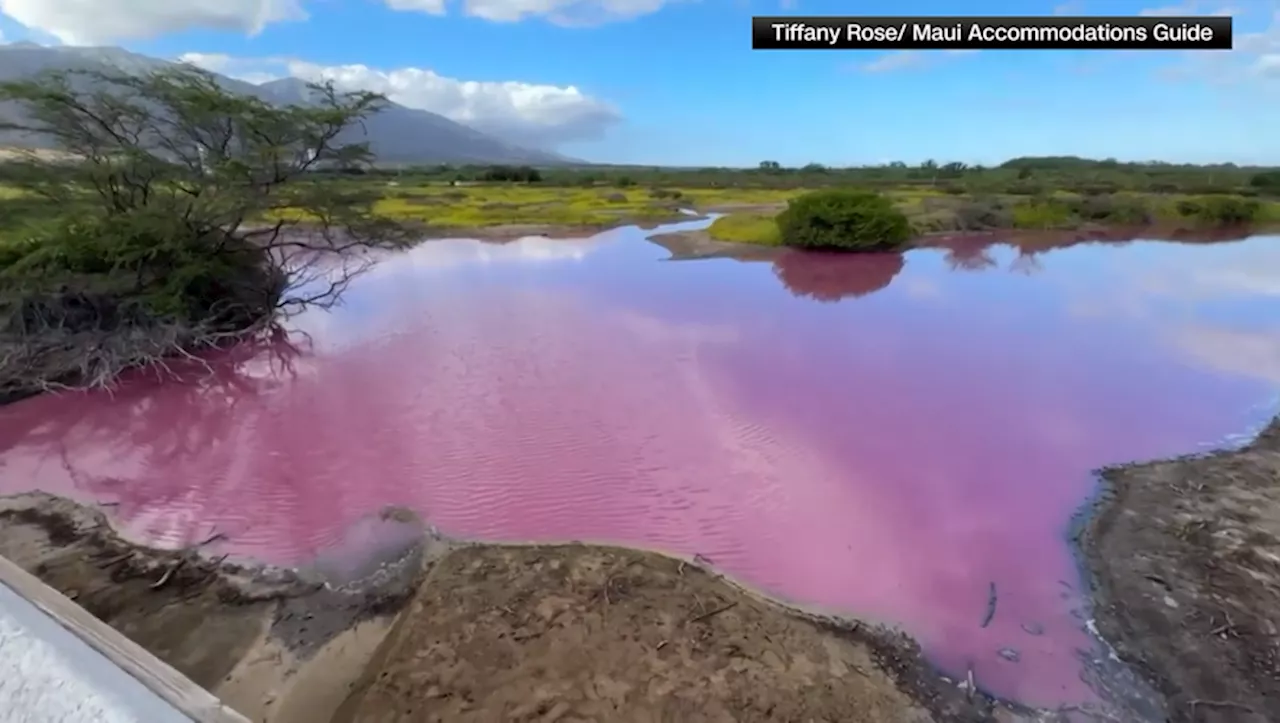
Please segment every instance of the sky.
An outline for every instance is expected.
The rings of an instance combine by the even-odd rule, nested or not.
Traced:
[[[601,163],[751,167],[766,159],[797,166],[812,162],[835,166],[925,161],[992,164],[1022,155],[1074,155],[1122,159],[1280,165],[1280,0],[779,0],[0,0],[0,39],[47,44],[116,45],[151,56],[185,60],[218,72],[257,82],[290,75],[385,93],[397,103],[436,112],[514,143],[545,148]],[[1226,13],[1236,18],[1234,51],[943,51],[751,50],[751,15],[1108,15]]]

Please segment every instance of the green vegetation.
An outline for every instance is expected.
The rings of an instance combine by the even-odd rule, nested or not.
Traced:
[[[650,224],[679,218],[679,209],[730,212],[731,220],[721,221],[712,235],[728,240],[769,243],[773,233],[760,221],[805,192],[827,188],[856,188],[880,192],[906,215],[915,234],[1013,229],[1074,229],[1092,225],[1193,227],[1280,223],[1280,186],[1272,185],[1280,170],[1126,164],[1057,159],[1017,159],[994,169],[893,165],[869,169],[815,169],[733,170],[467,168],[447,167],[391,170],[356,166],[346,172],[314,171],[291,185],[322,188],[329,192],[374,199],[373,212],[382,219],[424,227],[434,235],[513,225],[600,228],[629,223]],[[32,228],[71,211],[65,200],[53,207],[36,197],[25,197],[12,183],[0,186],[0,239],[30,237]],[[273,208],[257,221],[308,220],[298,209]],[[0,184],[10,170],[0,163]],[[747,230],[754,225],[760,237]]]
[[[60,163],[31,158],[4,166],[11,232],[0,251],[0,397],[58,385],[108,385],[126,367],[163,363],[169,357],[266,332],[278,315],[298,306],[332,303],[354,272],[350,261],[366,249],[401,247],[407,238],[398,226],[372,214],[377,196],[360,189],[302,180],[314,168],[369,163],[366,147],[335,142],[341,132],[381,106],[382,97],[368,93],[336,94],[331,87],[315,86],[313,106],[283,108],[223,90],[212,77],[191,68],[138,76],[64,72],[0,85],[0,98],[25,109],[25,120],[5,125],[52,138],[78,160]],[[291,232],[288,217],[306,220],[306,232]]]
[[[142,76],[66,73],[0,84],[0,107],[26,111],[1,127],[51,138],[59,152],[0,154],[0,396],[62,384],[105,385],[124,369],[267,332],[279,316],[301,306],[331,304],[358,270],[365,250],[403,247],[414,233],[466,233],[489,227],[528,226],[592,228],[675,220],[686,210],[728,212],[708,229],[713,239],[758,245],[858,250],[897,247],[922,234],[1007,229],[1078,229],[1099,226],[1205,228],[1280,224],[1280,169],[1138,163],[1072,158],[1018,158],[995,167],[933,162],[836,169],[813,164],[791,169],[769,160],[752,169],[623,167],[538,168],[501,166],[380,168],[363,144],[343,144],[338,137],[384,103],[375,93],[340,94],[318,85],[305,106],[278,107],[225,91],[206,74],[186,68]]]
[[[1155,163],[1133,164],[1073,158],[1021,158],[991,168],[927,162],[913,167],[898,162],[876,167],[837,169],[812,164],[793,170],[768,161],[753,169],[669,169],[650,167],[609,167],[514,169],[507,175],[493,167],[365,168],[331,180],[376,189],[385,197],[377,211],[397,220],[420,222],[448,230],[512,224],[598,226],[671,220],[679,207],[731,213],[710,232],[715,239],[770,244],[775,235],[763,221],[806,192],[832,188],[877,191],[906,215],[915,234],[1013,229],[1074,229],[1095,225],[1193,227],[1280,223],[1280,170],[1231,166],[1192,166]],[[510,176],[521,181],[497,183],[491,179]]]
[[[721,241],[752,244],[764,246],[777,246],[782,244],[782,236],[774,215],[768,214],[738,213],[726,215],[716,219],[708,229],[708,234],[714,239]]]
[[[1010,196],[1028,197],[1062,193],[1090,196],[1123,193],[1143,193],[1192,196],[1221,195],[1280,199],[1280,169],[1238,166],[1230,164],[1203,166],[1162,163],[1126,163],[1070,157],[1026,157],[989,167],[928,161],[914,166],[898,162],[871,167],[835,168],[812,164],[799,168],[785,168],[767,161],[752,169],[705,168],[621,167],[596,166],[540,169],[536,183],[550,187],[646,188],[696,190],[727,200],[739,200],[735,193],[757,191],[753,198],[740,197],[743,202],[753,202],[772,191],[800,191],[831,187],[858,187],[878,190],[917,191],[933,195]],[[493,166],[441,166],[355,169],[347,178],[395,180],[405,187],[487,182],[493,176]]]
[[[627,223],[640,223],[675,219],[684,203],[670,192],[659,190],[569,187],[563,188],[518,184],[488,184],[468,186],[409,186],[384,184],[375,190],[380,197],[373,208],[378,215],[401,222],[422,224],[442,230],[479,228],[523,224],[587,227],[604,227]]]
[[[861,250],[880,250],[894,248],[906,242],[913,234],[908,218],[887,198],[874,192],[855,190],[827,189],[803,194],[789,203],[787,208],[775,219],[784,244],[795,248]]]

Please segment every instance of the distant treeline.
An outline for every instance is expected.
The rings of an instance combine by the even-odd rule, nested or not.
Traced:
[[[995,166],[926,162],[914,165],[898,162],[878,166],[839,168],[813,164],[791,169],[769,160],[749,169],[592,166],[571,167],[489,166],[433,166],[353,169],[342,174],[395,178],[403,182],[504,183],[536,183],[551,186],[579,186],[719,188],[813,188],[832,186],[897,187],[917,186],[954,194],[983,194],[1000,193],[1032,196],[1061,191],[1090,195],[1124,192],[1194,194],[1227,194],[1280,197],[1280,169],[1232,165],[1190,165],[1155,162],[1129,163],[1109,159],[1101,160],[1070,157],[1020,157]]]

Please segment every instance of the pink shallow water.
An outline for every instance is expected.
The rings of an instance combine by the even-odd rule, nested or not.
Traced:
[[[294,359],[244,353],[221,360],[195,383],[135,379],[114,394],[42,396],[0,409],[0,493],[36,488],[107,503],[131,536],[174,547],[223,532],[222,551],[290,565],[357,538],[358,521],[387,503],[413,506],[448,535],[497,540],[593,540],[705,555],[726,572],[788,600],[904,626],[942,669],[961,676],[970,668],[984,689],[1040,706],[1089,700],[1076,651],[1094,646],[1080,620],[1079,578],[1066,538],[1072,514],[1095,488],[1091,470],[1106,463],[1192,451],[1261,422],[1280,375],[1280,263],[1275,238],[1208,246],[1147,243],[1078,246],[1028,257],[1003,247],[855,258],[789,254],[773,262],[660,262],[663,253],[628,230],[576,242],[533,239],[506,245],[434,241],[387,263],[354,286],[343,309],[301,318],[316,347]],[[989,625],[983,626],[992,584],[999,604]]]

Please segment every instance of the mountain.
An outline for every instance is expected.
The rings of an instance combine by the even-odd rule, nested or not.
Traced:
[[[368,141],[380,164],[500,164],[559,165],[582,163],[555,153],[513,145],[431,112],[389,103],[385,109],[366,120],[362,127],[351,128],[339,140],[343,142]],[[0,81],[16,80],[49,70],[87,70],[146,73],[172,66],[172,62],[141,55],[113,47],[49,47],[28,43],[0,44]],[[275,104],[307,103],[309,92],[305,81],[289,77],[257,85],[215,74],[219,83],[232,92],[255,95]],[[0,147],[50,148],[50,139],[14,131],[0,131]],[[0,102],[0,117],[21,116],[21,109]]]

